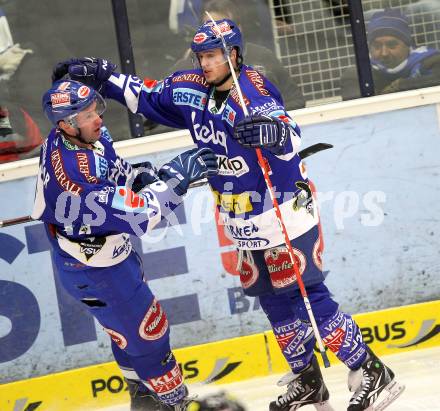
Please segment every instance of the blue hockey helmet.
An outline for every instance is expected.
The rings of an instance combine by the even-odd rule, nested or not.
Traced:
[[[96,106],[91,114],[101,116],[106,108],[106,103],[100,94],[92,88],[74,80],[60,80],[53,83],[51,88],[43,95],[42,102],[43,110],[46,116],[53,125],[57,126],[59,121],[65,121],[74,127],[79,127],[83,124],[78,123],[78,114],[96,102]],[[84,125],[84,123],[93,119],[91,115],[82,120]]]
[[[231,49],[237,46],[239,55],[242,55],[243,45],[241,31],[236,23],[229,19],[223,19],[215,21],[216,25],[211,21],[206,22],[201,26],[200,26],[195,35],[191,44],[191,48],[194,53],[196,53],[218,48],[224,48],[222,38],[223,37],[227,47]]]

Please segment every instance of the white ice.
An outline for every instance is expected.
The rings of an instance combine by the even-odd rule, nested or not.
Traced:
[[[440,411],[440,347],[437,347],[380,357],[396,373],[396,380],[406,385],[406,389],[400,397],[385,410],[388,411]],[[282,392],[282,388],[275,386],[281,375],[273,375],[266,377],[253,379],[235,383],[220,385],[189,385],[190,393],[202,396],[223,390],[230,393],[246,406],[247,411],[268,411],[268,404],[277,398]],[[330,401],[335,411],[346,411],[350,395],[347,386],[347,368],[343,365],[335,365],[322,370],[326,384],[330,392]],[[128,403],[126,406],[121,406],[106,408],[105,411],[129,411]],[[304,406],[301,410],[315,410],[314,406]]]

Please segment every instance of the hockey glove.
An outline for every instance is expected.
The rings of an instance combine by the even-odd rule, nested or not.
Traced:
[[[290,134],[290,126],[282,121],[272,117],[263,115],[253,115],[245,118],[237,123],[234,128],[234,139],[236,140],[245,147],[252,148],[265,148],[277,155],[282,154],[284,150],[284,146]]]
[[[147,186],[159,180],[157,174],[157,170],[151,163],[147,161],[147,162],[132,164],[132,166],[135,170],[135,176],[131,187],[134,192],[137,193]]]
[[[158,174],[160,179],[172,187],[177,195],[182,196],[186,193],[190,184],[203,178],[212,176],[218,173],[217,159],[215,153],[209,148],[201,148],[203,149],[194,148],[183,153],[177,156],[169,162],[162,166]]]
[[[84,57],[82,58],[74,58],[58,63],[55,67],[52,74],[52,82],[56,81],[68,74],[71,79],[85,84],[93,88],[99,92],[101,92],[103,84],[111,75],[117,66],[105,59],[89,57]]]

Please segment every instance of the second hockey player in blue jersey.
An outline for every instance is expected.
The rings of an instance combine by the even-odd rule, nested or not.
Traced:
[[[110,135],[101,118],[106,105],[100,94],[90,87],[75,81],[56,81],[43,97],[43,110],[54,127],[41,149],[40,166],[35,203],[32,218],[44,221],[54,251],[53,257],[61,283],[67,291],[72,296],[97,319],[112,339],[112,349],[116,360],[129,386],[132,399],[131,411],[141,411],[158,407],[157,400],[162,404],[161,410],[185,411],[189,402],[181,371],[170,349],[169,326],[166,314],[148,286],[140,258],[132,247],[129,235],[141,235],[150,230],[164,218],[169,217],[180,202],[190,183],[216,173],[216,157],[209,149],[193,149],[181,154],[162,167],[156,177],[150,162],[132,165],[116,154]]]
[[[261,305],[269,320],[281,350],[292,371],[282,380],[288,391],[270,404],[270,411],[293,410],[308,404],[326,407],[329,395],[313,352],[315,340],[304,303],[299,291],[287,250],[257,158],[255,148],[260,148],[268,162],[272,183],[277,193],[282,215],[323,341],[349,369],[349,387],[354,392],[348,407],[349,411],[363,411],[373,405],[384,408],[401,392],[402,387],[395,383],[393,372],[381,362],[363,341],[359,328],[351,316],[341,311],[324,284],[321,258],[322,244],[318,228],[318,215],[305,169],[298,154],[300,142],[300,128],[285,110],[280,93],[266,78],[253,68],[244,64],[242,54],[243,48],[240,30],[234,22],[226,19],[203,24],[194,36],[191,46],[198,69],[177,72],[161,81],[142,81],[134,76],[115,73],[103,75],[98,59],[73,59],[59,64],[54,71],[55,78],[68,73],[75,78],[87,78],[103,88],[105,95],[125,105],[134,113],[141,113],[155,122],[178,128],[188,128],[197,146],[211,148],[217,155],[219,174],[209,179],[220,214],[240,254],[240,279],[246,295],[259,297]],[[231,59],[250,116],[245,116],[226,57]],[[383,391],[389,394],[377,405],[379,394]]]

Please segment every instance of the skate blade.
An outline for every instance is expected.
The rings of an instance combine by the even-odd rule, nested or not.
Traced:
[[[382,411],[401,395],[405,388],[405,385],[401,384],[394,380],[386,386],[382,393],[385,391],[388,391],[388,396],[383,399],[380,403],[374,404],[370,407],[372,411]]]
[[[330,401],[323,401],[325,402],[317,403],[313,404],[316,410],[319,411],[335,411],[334,409],[329,402]]]

